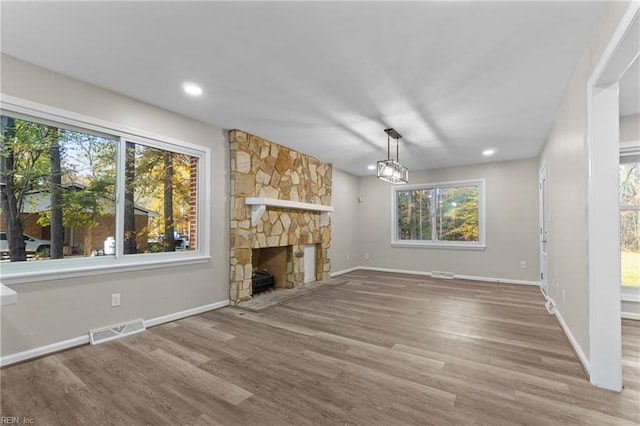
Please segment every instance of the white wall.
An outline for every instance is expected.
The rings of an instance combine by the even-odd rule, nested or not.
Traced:
[[[209,263],[152,270],[22,284],[11,286],[18,294],[18,303],[1,309],[1,355],[5,356],[85,335],[92,329],[138,318],[151,319],[227,300],[229,279],[228,212],[229,164],[227,135],[222,130],[37,67],[3,55],[1,66],[1,93],[60,108],[122,125],[208,147],[212,150],[211,164],[207,165],[212,171],[211,249],[212,259]],[[121,293],[121,307],[110,308],[111,293]]]
[[[485,179],[486,215],[486,250],[474,250],[391,247],[391,185],[374,177],[361,177],[359,195],[364,201],[358,205],[358,234],[360,258],[359,265],[419,272],[446,271],[461,275],[485,278],[535,283],[539,282],[538,222],[537,159],[524,160],[489,163],[479,165],[422,171],[410,171],[410,184],[432,183],[476,179]],[[527,268],[522,270],[519,263],[526,260]]]
[[[589,170],[587,112],[587,82],[627,7],[628,2],[609,2],[605,7],[605,12],[594,33],[593,39],[581,59],[559,110],[540,158],[540,165],[546,163],[548,180],[550,221],[548,231],[548,285],[549,293],[556,303],[558,311],[566,324],[569,332],[585,356],[589,359],[589,340],[588,219],[588,174]]]
[[[359,217],[358,212],[359,181],[358,177],[334,168],[332,176],[332,203],[334,211],[331,215],[331,243],[329,253],[331,264],[331,273],[335,274],[359,266],[359,239],[357,234]]]

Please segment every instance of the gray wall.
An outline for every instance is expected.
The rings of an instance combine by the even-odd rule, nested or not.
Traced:
[[[329,252],[332,274],[338,273],[360,265],[359,258],[358,217],[358,195],[359,181],[358,177],[334,168],[332,178],[332,204],[335,210],[331,214],[331,243]]]
[[[227,300],[229,278],[228,255],[229,251],[228,216],[229,158],[226,132],[216,128],[43,69],[3,55],[1,66],[1,85],[2,93],[60,108],[126,126],[208,147],[212,150],[211,164],[212,176],[211,246],[212,260],[208,263],[152,270],[22,284],[12,286],[18,293],[18,303],[1,309],[1,352],[3,356],[86,335],[88,330],[138,318],[150,319]],[[121,308],[110,308],[110,294],[121,293]]]
[[[576,341],[586,356],[590,357],[589,320],[588,234],[588,161],[587,82],[601,57],[627,7],[628,2],[609,2],[605,7],[605,12],[566,92],[561,106],[555,118],[555,122],[540,158],[540,165],[547,164],[549,196],[549,211],[551,218],[548,229],[548,285],[549,293],[556,303],[558,310]]]
[[[635,115],[626,116],[620,118],[620,143],[631,142],[636,142],[640,141],[640,113]]]
[[[410,172],[410,184],[431,183],[476,179],[485,179],[486,221],[486,250],[476,250],[391,247],[391,185],[374,177],[360,178],[359,196],[364,200],[358,206],[359,265],[421,272],[446,271],[460,275],[507,280],[537,282],[539,274],[538,229],[538,192],[537,188],[538,172],[536,159],[516,161],[498,162],[472,166]],[[527,268],[522,270],[519,263],[526,260]]]

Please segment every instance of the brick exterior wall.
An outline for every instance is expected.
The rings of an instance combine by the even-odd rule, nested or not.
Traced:
[[[197,250],[197,188],[198,159],[195,157],[191,157],[190,164],[190,176],[189,199],[189,250]]]
[[[87,233],[87,228],[74,228],[72,234],[70,229],[65,229],[65,239],[64,243],[67,245],[80,245],[82,250],[80,254],[89,255],[92,250],[104,250],[104,241],[107,237],[111,237],[115,236],[115,217],[112,215],[103,215],[99,225],[91,230],[91,245],[87,249],[85,246],[85,237]],[[49,227],[43,227],[37,223],[39,214],[23,214],[23,232],[36,238],[41,239],[50,239]],[[148,224],[148,214],[136,214],[135,217],[137,236],[137,244],[138,252],[142,253],[146,251],[148,247],[148,236],[147,232]],[[0,231],[4,231],[4,221],[0,213]],[[73,241],[70,240],[73,233]]]

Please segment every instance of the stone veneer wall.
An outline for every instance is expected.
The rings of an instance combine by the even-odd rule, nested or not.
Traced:
[[[230,297],[232,303],[250,297],[252,293],[252,249],[270,247],[292,246],[293,256],[288,256],[287,281],[297,285],[304,282],[304,260],[299,255],[306,245],[317,244],[316,279],[325,280],[329,278],[330,264],[328,253],[330,242],[330,216],[326,213],[268,207],[257,226],[251,226],[251,207],[245,204],[245,197],[262,197],[327,205],[331,205],[332,167],[312,157],[239,130],[233,130],[229,133],[231,168]]]

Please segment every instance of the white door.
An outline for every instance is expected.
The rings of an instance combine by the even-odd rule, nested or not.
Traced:
[[[539,219],[540,223],[539,228],[540,252],[540,287],[546,298],[548,296],[547,267],[547,251],[548,243],[547,239],[549,215],[547,179],[547,174],[546,165],[543,165],[539,173]]]
[[[304,282],[306,283],[311,282],[316,280],[316,245],[307,245],[304,249]]]

